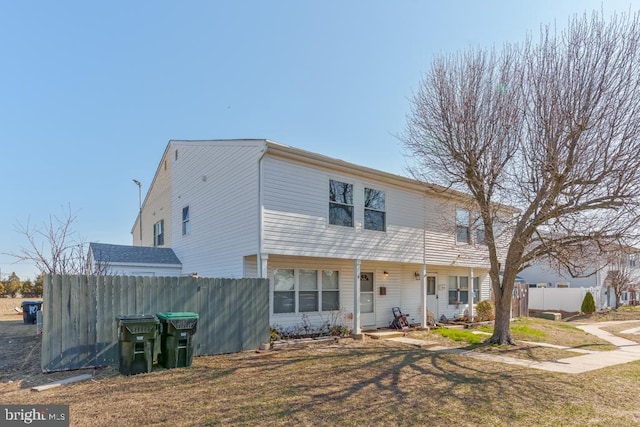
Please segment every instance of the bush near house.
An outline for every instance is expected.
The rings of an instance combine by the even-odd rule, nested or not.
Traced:
[[[595,302],[593,296],[588,290],[583,300],[581,307],[581,312],[587,314],[591,314],[595,312],[596,310]]]
[[[483,300],[478,303],[476,308],[477,314],[481,321],[489,321],[495,319],[495,315],[493,305],[490,300]]]

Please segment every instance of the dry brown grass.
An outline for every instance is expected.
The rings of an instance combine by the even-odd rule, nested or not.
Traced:
[[[39,374],[32,368],[33,354],[22,361],[24,372],[14,368],[10,384],[3,372],[0,388],[0,404],[70,404],[72,426],[193,426],[226,425],[380,425],[532,426],[556,425],[569,426],[621,426],[638,425],[640,421],[637,393],[640,386],[640,361],[578,375],[558,374],[474,359],[458,355],[436,353],[384,340],[357,341],[344,339],[337,343],[320,344],[298,349],[201,357],[195,358],[192,367],[168,370],[158,368],[148,374],[124,377],[112,369],[103,370],[92,380],[37,393],[29,390],[35,380],[47,383],[50,375]],[[0,339],[2,343],[20,336],[21,319],[0,321]],[[22,346],[39,345],[39,338],[28,334]],[[69,377],[79,373],[68,372],[61,375]],[[523,347],[517,351],[530,351]]]

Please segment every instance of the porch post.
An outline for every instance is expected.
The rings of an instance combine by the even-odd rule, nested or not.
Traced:
[[[468,304],[469,310],[468,308],[469,320],[472,322],[474,318],[473,299],[474,301],[473,294],[473,285],[474,271],[473,267],[469,267],[469,273],[470,279],[469,277],[470,284],[469,282],[468,299]],[[480,289],[477,290],[480,291]]]
[[[357,258],[354,262],[354,298],[353,317],[353,321],[352,334],[361,334],[360,315],[360,286],[361,264],[361,260]]]
[[[427,311],[428,313],[427,306],[427,267],[424,263],[421,268],[421,327],[426,329],[428,325],[427,322]]]
[[[268,262],[269,254],[267,253],[260,253],[259,256],[258,277],[259,278],[267,278],[268,274]]]

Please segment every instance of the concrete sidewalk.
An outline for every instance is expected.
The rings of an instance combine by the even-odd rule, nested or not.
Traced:
[[[529,344],[556,348],[581,353],[585,355],[550,361],[534,361],[452,348],[434,347],[426,347],[430,344],[426,341],[397,337],[388,339],[424,348],[429,351],[445,352],[451,354],[458,354],[479,359],[486,360],[555,372],[577,374],[616,365],[640,360],[640,343],[616,336],[601,329],[607,326],[628,323],[636,323],[640,321],[612,321],[593,324],[581,324],[576,327],[609,342],[619,348],[612,351],[593,351],[541,343],[527,342]]]

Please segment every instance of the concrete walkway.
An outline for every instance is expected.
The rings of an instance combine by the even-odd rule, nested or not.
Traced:
[[[386,338],[391,340],[424,348],[429,351],[435,351],[453,354],[458,354],[479,359],[486,360],[555,372],[576,374],[616,365],[640,360],[640,343],[616,336],[601,329],[608,326],[627,323],[638,323],[638,321],[612,321],[593,324],[581,324],[576,327],[609,342],[619,348],[611,351],[594,351],[543,343],[527,342],[527,344],[561,349],[581,353],[584,355],[551,361],[535,361],[482,353],[466,350],[433,346],[429,342],[402,337]]]

